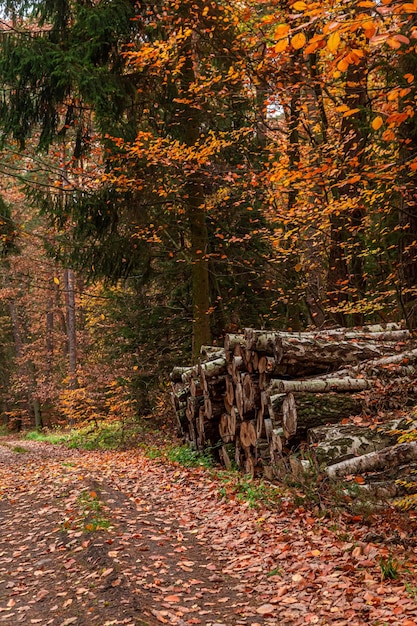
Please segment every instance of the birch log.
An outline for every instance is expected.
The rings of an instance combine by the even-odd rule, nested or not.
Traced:
[[[325,470],[329,477],[335,478],[352,474],[360,474],[364,472],[380,470],[389,467],[397,466],[401,464],[411,462],[417,460],[417,441],[404,443],[385,448],[379,451],[373,452],[346,460],[329,466]]]
[[[363,379],[357,379],[349,377],[339,378],[335,378],[300,380],[286,380],[272,379],[267,392],[271,395],[275,395],[279,393],[304,392],[323,393],[333,391],[345,392],[360,391],[370,389],[373,384],[371,380]]]

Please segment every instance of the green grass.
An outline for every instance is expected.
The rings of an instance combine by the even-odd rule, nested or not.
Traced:
[[[12,448],[13,452],[21,454],[24,454],[28,452],[29,451],[25,448],[17,445]]]
[[[153,445],[141,444],[141,448],[143,449],[146,456],[151,459],[159,459],[168,461],[173,463],[177,463],[185,467],[193,468],[194,467],[203,467],[207,469],[214,467],[215,461],[209,452],[204,453],[194,450],[187,445],[162,445],[159,447]]]
[[[70,437],[70,433],[57,429],[52,431],[46,432],[35,431],[31,431],[25,434],[25,439],[32,441],[46,442],[57,445],[61,444],[65,445],[69,441]]]
[[[262,506],[271,506],[275,508],[280,504],[283,492],[282,488],[276,486],[261,479],[253,479],[247,476],[242,476],[235,472],[218,472],[217,476],[224,484],[219,490],[219,497],[226,499],[235,499],[248,503],[251,508],[259,508]]]
[[[62,526],[62,530],[66,531],[73,530],[80,530],[84,532],[93,532],[110,528],[111,524],[109,519],[107,519],[103,513],[103,507],[98,494],[92,490],[84,490],[77,498],[78,512],[76,516],[70,518],[63,522]]]
[[[36,431],[31,431],[26,434],[24,438],[34,441],[46,442],[57,445],[63,445],[71,449],[100,450],[112,450],[124,447],[130,439],[137,435],[140,425],[134,424],[127,426],[122,422],[118,421],[103,422],[95,426],[91,424],[84,427],[64,430],[58,429],[44,432]]]
[[[110,521],[102,514],[102,505],[96,492],[92,491],[84,491],[78,496],[77,501],[82,510],[81,521],[84,531],[93,532],[99,530],[108,529],[110,526]]]
[[[380,560],[381,576],[382,580],[389,580],[389,579],[393,580],[398,579],[400,575],[399,572],[399,565],[397,561],[390,555],[387,559],[381,558]]]
[[[186,467],[201,467],[210,468],[214,466],[214,461],[209,453],[202,454],[202,453],[192,449],[187,445],[183,445],[179,446],[169,446],[166,450],[166,456],[169,461],[178,463]]]

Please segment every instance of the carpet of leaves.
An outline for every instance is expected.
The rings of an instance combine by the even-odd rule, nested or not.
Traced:
[[[323,624],[359,626],[363,624],[417,626],[416,552],[412,518],[408,529],[393,514],[373,516],[367,523],[347,516],[336,521],[318,518],[286,498],[276,508],[254,509],[231,494],[226,498],[217,479],[201,469],[188,469],[148,458],[140,451],[114,452],[92,452],[72,451],[42,443],[0,439],[0,623],[51,626],[175,625],[244,626]],[[380,560],[394,554],[400,573],[399,580],[382,580]]]

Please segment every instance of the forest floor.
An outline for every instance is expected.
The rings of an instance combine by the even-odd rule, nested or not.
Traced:
[[[162,624],[228,626],[324,624],[357,626],[363,624],[417,626],[417,557],[415,515],[400,515],[391,510],[365,517],[339,514],[325,518],[295,503],[285,491],[270,507],[254,509],[218,476],[203,469],[189,469],[146,456],[141,450],[86,452],[8,437],[0,439],[0,621],[9,624],[68,626],[157,625]],[[392,573],[398,579],[383,579]]]

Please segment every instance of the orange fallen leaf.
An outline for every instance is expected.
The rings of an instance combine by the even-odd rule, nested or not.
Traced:
[[[165,601],[169,603],[175,603],[180,602],[180,597],[177,595],[169,595],[164,597],[164,601]]]
[[[114,568],[109,568],[105,570],[104,570],[101,576],[104,577],[108,576],[108,575],[114,571]]]

